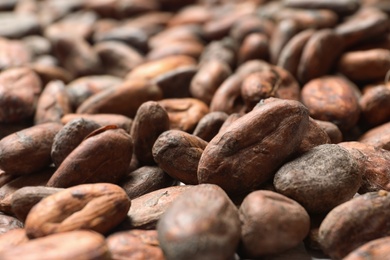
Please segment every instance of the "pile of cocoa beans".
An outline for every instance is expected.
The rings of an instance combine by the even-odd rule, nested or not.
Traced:
[[[390,257],[390,0],[22,0],[0,0],[0,259],[101,259],[170,260],[309,259],[384,260]]]

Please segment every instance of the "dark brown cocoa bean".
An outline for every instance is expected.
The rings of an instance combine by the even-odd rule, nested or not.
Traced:
[[[133,145],[134,154],[137,158],[140,165],[154,165],[155,163],[152,152],[152,148],[159,135],[170,128],[170,123],[168,114],[163,107],[154,101],[149,101],[142,104],[137,111],[132,126],[130,133],[133,139],[134,147]]]
[[[134,199],[143,195],[154,191],[160,189],[176,185],[179,182],[171,177],[159,167],[155,166],[143,166],[129,173],[121,179],[118,185],[122,187],[126,192],[130,199]]]
[[[328,9],[333,11],[339,14],[344,15],[351,14],[358,10],[360,6],[360,2],[355,0],[319,0],[315,1],[305,0],[284,0],[283,2],[285,6],[295,8],[318,9]]]
[[[277,66],[281,67],[288,71],[297,78],[298,72],[299,63],[304,49],[307,42],[316,31],[312,29],[307,29],[298,33],[289,40],[285,45],[283,49],[282,49],[278,58]]]
[[[238,65],[242,64],[247,61],[255,59],[262,60],[269,60],[269,53],[270,45],[268,37],[265,34],[261,33],[250,33],[244,38],[242,43],[238,51],[237,57],[237,61]]]
[[[111,125],[102,127],[94,131],[90,134],[67,156],[47,183],[47,186],[63,188],[69,187],[80,184],[101,182],[116,183],[124,176],[131,161],[133,146],[133,141],[130,135],[121,129]]]
[[[343,135],[339,128],[334,124],[330,122],[326,121],[318,120],[314,119],[315,122],[326,132],[330,139],[330,142],[334,144],[335,144],[339,143],[343,141]]]
[[[274,179],[274,185],[277,192],[293,199],[299,203],[310,213],[324,213],[328,212],[338,205],[352,198],[361,186],[363,173],[355,159],[346,149],[334,144],[324,144],[313,148],[297,158],[283,165],[276,173]]]
[[[270,40],[270,45],[269,43],[270,51],[270,62],[273,64],[277,64],[280,54],[282,50],[287,43],[293,36],[299,32],[299,29],[297,23],[292,19],[287,19],[285,20],[281,20],[273,31]]]
[[[208,142],[218,133],[221,127],[224,123],[228,117],[227,113],[216,111],[215,112],[211,112],[205,115],[199,122],[194,130],[193,135],[197,136],[204,140]]]
[[[103,69],[107,74],[119,77],[123,77],[139,64],[143,62],[144,58],[136,49],[129,46],[124,43],[117,41],[103,41],[105,42],[98,43],[94,45],[94,49],[102,62]]]
[[[311,36],[305,45],[300,60],[297,72],[297,76],[300,82],[305,83],[315,78],[328,74],[336,63],[344,48],[344,43],[343,38],[335,33],[334,30],[328,29],[324,29],[316,32]]]
[[[101,71],[101,62],[98,55],[93,49],[91,45],[84,39],[80,37],[75,36],[63,35],[57,35],[51,39],[53,46],[53,52],[60,62],[63,67],[70,73],[74,76],[83,76],[87,75],[96,74]]]
[[[58,168],[64,160],[84,139],[88,135],[95,130],[102,126],[92,121],[81,118],[77,118],[64,125],[64,127],[55,135],[52,146],[51,151],[51,157],[54,165]]]
[[[156,77],[151,81],[154,83],[162,90],[164,98],[185,98],[190,97],[190,92],[189,90],[191,81],[194,76],[198,70],[197,66],[193,65],[188,66],[183,66],[165,73]]]

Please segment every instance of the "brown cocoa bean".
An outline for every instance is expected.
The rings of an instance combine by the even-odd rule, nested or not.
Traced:
[[[367,259],[367,257],[371,258],[372,259],[385,259],[390,253],[390,237],[386,236],[386,237],[375,239],[371,241],[366,243],[349,253],[344,259],[347,260],[362,260]]]
[[[333,259],[342,259],[351,252],[369,241],[389,235],[390,231],[388,227],[389,203],[389,194],[385,191],[371,192],[354,198],[340,205],[332,210],[321,223],[319,231],[319,238],[320,244],[325,253],[329,255]],[[369,228],[366,224],[370,223]]]
[[[373,128],[368,131],[359,137],[358,141],[362,143],[363,143],[374,146],[376,148],[382,148],[386,150],[390,150],[390,122],[383,124]]]
[[[372,49],[365,51],[353,51],[345,53],[342,55],[338,63],[338,70],[344,75],[348,78],[353,81],[366,81],[383,80],[386,74],[390,69],[390,50],[380,49]]]
[[[102,62],[102,66],[107,74],[119,77],[123,77],[139,64],[143,62],[144,58],[136,49],[124,43],[117,41],[103,41],[105,42],[98,43],[94,45],[94,49]]]
[[[319,0],[312,2],[314,1],[306,0],[284,0],[283,2],[285,6],[295,8],[319,9],[328,9],[342,15],[351,14],[358,10],[360,6],[360,2],[353,0]]]
[[[146,59],[150,61],[160,59],[174,55],[183,55],[191,57],[198,59],[202,53],[204,46],[203,44],[196,40],[192,41],[183,41],[174,39],[168,42],[165,42],[166,45],[157,46],[148,52]]]
[[[7,250],[0,252],[0,258],[5,260],[18,259],[55,259],[59,260],[74,259],[86,259],[107,260],[111,258],[110,253],[103,236],[95,232],[86,230],[81,230],[77,231],[65,232],[32,240]]]
[[[190,84],[191,80],[197,72],[198,70],[197,66],[193,65],[183,66],[172,70],[156,77],[151,81],[154,83],[162,90],[164,98],[185,98],[190,96],[190,90],[189,92]]]
[[[309,123],[307,131],[304,137],[298,150],[298,153],[302,154],[319,145],[332,143],[331,142],[331,140],[329,136],[320,126],[314,119],[310,118],[309,119]]]
[[[35,111],[37,102],[42,89],[41,81],[37,74],[28,68],[19,67],[5,70],[0,73],[0,90],[1,94],[0,105],[0,123],[15,123],[32,117]]]
[[[295,201],[275,192],[262,190],[258,190],[251,193],[245,197],[239,209],[239,214],[241,222],[241,241],[239,251],[241,256],[252,258],[257,258],[266,255],[278,254],[286,250],[291,249],[298,245],[305,238],[309,231],[310,223],[309,215],[303,207]]]
[[[159,135],[165,131],[169,130],[170,126],[169,118],[168,114],[163,107],[156,102],[152,101],[149,101],[142,104],[137,111],[136,115],[133,121],[132,128],[129,134],[132,136],[134,144],[133,148],[134,154],[137,158],[140,165],[154,165],[155,163],[152,152],[152,148]]]
[[[208,184],[203,184],[195,186],[184,193],[174,201],[160,219],[157,226],[158,238],[165,255],[169,259],[182,259],[189,256],[193,259],[228,259],[233,256],[239,242],[240,236],[240,222],[238,214],[238,210],[223,190],[216,185]],[[199,225],[200,221],[204,225]]]
[[[54,122],[61,123],[61,119],[64,115],[72,112],[70,99],[66,91],[64,83],[61,81],[53,81],[46,85],[39,98],[37,104],[34,120],[35,124],[40,124],[50,122]]]
[[[330,143],[336,144],[342,142],[343,140],[343,135],[339,128],[334,124],[330,122],[326,121],[318,120],[314,119],[315,122],[326,132],[330,139]]]
[[[247,61],[255,59],[262,60],[269,60],[269,53],[270,45],[268,37],[265,34],[261,33],[250,33],[244,38],[242,43],[238,51],[237,58],[237,62],[239,65],[242,64]]]
[[[72,108],[75,110],[89,97],[105,89],[115,86],[119,86],[123,81],[121,78],[108,75],[94,75],[92,76],[80,77],[67,84],[67,91],[69,96],[72,103]]]
[[[335,124],[343,131],[348,130],[355,126],[360,116],[360,109],[357,97],[355,91],[356,86],[347,79],[340,76],[326,76],[312,80],[304,85],[302,89],[301,96],[303,104],[309,109],[312,118],[325,121],[329,121]]]
[[[78,120],[83,119],[88,121],[92,121],[99,125],[103,126],[108,125],[115,125],[120,128],[124,129],[127,133],[128,132],[132,129],[131,128],[133,122],[131,118],[122,115],[114,114],[75,114],[71,113],[66,115],[62,117],[61,122],[65,125],[69,123],[74,120]]]
[[[75,76],[83,76],[87,75],[96,74],[101,71],[101,62],[98,55],[93,49],[91,45],[84,39],[80,37],[75,36],[63,35],[56,35],[55,37],[51,38],[51,40],[53,47],[53,52],[60,62],[63,67],[70,73]]]
[[[206,104],[210,104],[211,101],[215,92],[224,80],[232,73],[229,65],[225,62],[218,60],[210,60],[203,62],[199,69],[192,79],[190,84],[189,91],[193,97],[198,99],[206,103]]]
[[[28,237],[26,235],[25,229],[21,228],[16,228],[18,229],[13,229],[8,231],[5,233],[1,234],[0,239],[0,252],[17,247],[20,245],[25,243],[29,241]]]
[[[0,189],[0,212],[3,212],[7,214],[15,215],[12,209],[12,198],[13,194],[23,187],[30,186],[42,186],[46,185],[48,181],[54,173],[55,169],[53,168],[49,168],[32,174],[20,176],[10,181],[4,185]]]
[[[108,113],[124,115],[133,118],[135,115],[137,110],[142,103],[151,100],[157,100],[162,99],[162,92],[157,85],[151,83],[147,80],[141,79],[132,79],[123,82],[121,85],[108,88],[93,95],[86,99],[77,109],[76,113],[81,114],[85,113],[90,114]]]
[[[32,53],[28,48],[28,46],[21,41],[17,40],[10,40],[6,38],[0,37],[0,69],[3,70],[14,67],[22,66],[26,64],[31,61],[32,57]]]
[[[77,118],[64,125],[64,127],[55,135],[52,146],[51,151],[51,157],[54,165],[58,168],[61,163],[83,140],[86,136],[95,130],[102,126],[92,121],[81,118]]]
[[[376,126],[389,121],[390,119],[390,85],[378,85],[369,88],[364,92],[359,101],[359,104],[361,108],[361,116],[365,123],[369,124],[371,126]]]
[[[116,185],[107,183],[100,183],[98,184],[87,184],[75,186],[58,192],[43,199],[32,208],[27,216],[25,223],[26,234],[30,238],[36,238],[46,236],[52,234],[83,229],[89,229],[104,234],[108,232],[122,221],[125,217],[131,203],[123,189]]]
[[[161,169],[162,169],[173,178],[187,184],[193,185],[198,184],[197,171],[199,160],[207,144],[207,142],[195,136],[185,132],[177,130],[170,130],[161,134],[154,143],[152,151],[154,159]]]
[[[282,49],[278,58],[277,66],[281,67],[288,71],[297,78],[300,59],[306,44],[311,37],[316,31],[312,29],[307,29],[298,33],[291,38],[285,45],[283,49]]]
[[[277,64],[278,59],[281,52],[284,47],[291,38],[299,32],[299,29],[297,23],[292,19],[284,19],[286,20],[282,20],[274,27],[276,27],[273,31],[270,40],[269,48],[270,52],[270,62],[273,64]]]
[[[0,142],[0,168],[8,174],[13,174],[17,175],[26,174],[30,174],[41,170],[50,165],[51,161],[50,153],[54,137],[62,127],[62,125],[57,123],[47,123],[33,126],[5,137]]]
[[[32,207],[36,205],[38,202],[47,197],[64,189],[59,188],[53,188],[42,186],[32,186],[32,183],[28,183],[29,186],[25,186],[19,189],[12,193],[11,200],[11,206],[13,214],[17,217],[20,221],[25,222],[27,216]],[[40,184],[35,184],[38,185]]]
[[[43,34],[44,34],[47,39],[52,39],[58,36],[69,35],[69,36],[78,37],[85,39],[87,39],[92,35],[94,23],[98,20],[98,16],[95,12],[87,11],[80,11],[76,12],[73,12],[67,15],[60,20],[49,25],[45,27]]]
[[[201,118],[209,112],[208,106],[203,102],[194,98],[174,98],[170,99],[162,99],[157,103],[166,110],[168,114],[170,123],[170,129],[181,130],[187,132],[192,132],[195,128]]]
[[[133,141],[130,135],[123,130],[114,126],[110,125],[99,128],[91,133],[64,159],[48,182],[46,186],[64,188],[80,184],[102,182],[117,183],[126,172],[131,160],[133,147]]]
[[[196,60],[191,57],[184,55],[173,55],[167,57],[152,61],[141,64],[136,67],[126,75],[126,79],[131,79],[136,78],[147,79],[149,80],[172,70],[183,66],[194,65],[196,64]]]
[[[211,112],[205,115],[198,123],[195,129],[194,130],[193,135],[194,135],[208,142],[218,133],[221,127],[227,119],[228,117],[227,113],[216,111],[215,112]]]
[[[16,218],[12,216],[5,215],[4,213],[0,213],[0,235],[4,234],[11,230],[23,228],[23,223]]]
[[[263,104],[236,120],[221,132],[221,131],[210,141],[203,152],[198,165],[198,179],[199,183],[213,183],[219,185],[230,194],[246,193],[258,187],[273,176],[276,171],[299,146],[302,141],[303,136],[308,126],[309,117],[307,109],[300,103],[296,101],[292,101],[275,99],[275,101],[268,104]],[[243,165],[242,161],[250,162]],[[278,135],[278,139],[273,137]]]
[[[106,239],[108,247],[114,259],[122,259],[129,258],[137,260],[150,259],[161,260],[165,259],[163,252],[159,246],[159,243],[157,237],[157,230],[132,230],[130,231],[118,232],[111,235]]]
[[[293,199],[299,203],[310,213],[324,213],[328,212],[338,205],[351,199],[359,189],[362,182],[362,175],[363,173],[355,159],[346,149],[334,144],[324,144],[313,148],[297,158],[285,164],[279,169],[275,175],[273,183],[277,192]]]
[[[297,76],[300,82],[305,83],[311,80],[325,75],[329,73],[337,61],[343,50],[344,46],[343,38],[338,35],[331,29],[324,29],[316,32],[311,36],[305,45],[303,49],[298,68],[297,72]]]
[[[293,8],[284,8],[280,9],[277,9],[274,19],[275,19],[279,22],[286,19],[291,19],[295,21],[301,30],[311,28],[321,29],[326,28],[330,28],[334,27],[337,23],[338,19],[338,15],[334,12],[330,10],[326,9],[316,9],[318,10],[313,9]]]
[[[148,193],[132,200],[132,205],[127,215],[128,215],[124,222],[120,224],[119,228],[123,230],[136,229],[155,229],[158,221],[163,213],[167,210],[170,206],[183,192],[193,188],[195,186],[189,185],[183,186],[174,186],[161,189]]]
[[[335,33],[341,36],[344,40],[345,46],[352,46],[359,43],[372,38],[383,35],[388,29],[388,16],[377,8],[362,8],[352,16],[347,19],[335,27]]]
[[[345,142],[339,143],[339,145],[349,150],[355,157],[358,162],[360,167],[363,171],[362,180],[362,184],[358,191],[360,194],[370,192],[382,190],[390,190],[390,172],[389,167],[390,151],[385,150],[380,148],[376,148],[368,144],[364,144],[359,142],[349,141],[351,142]]]

